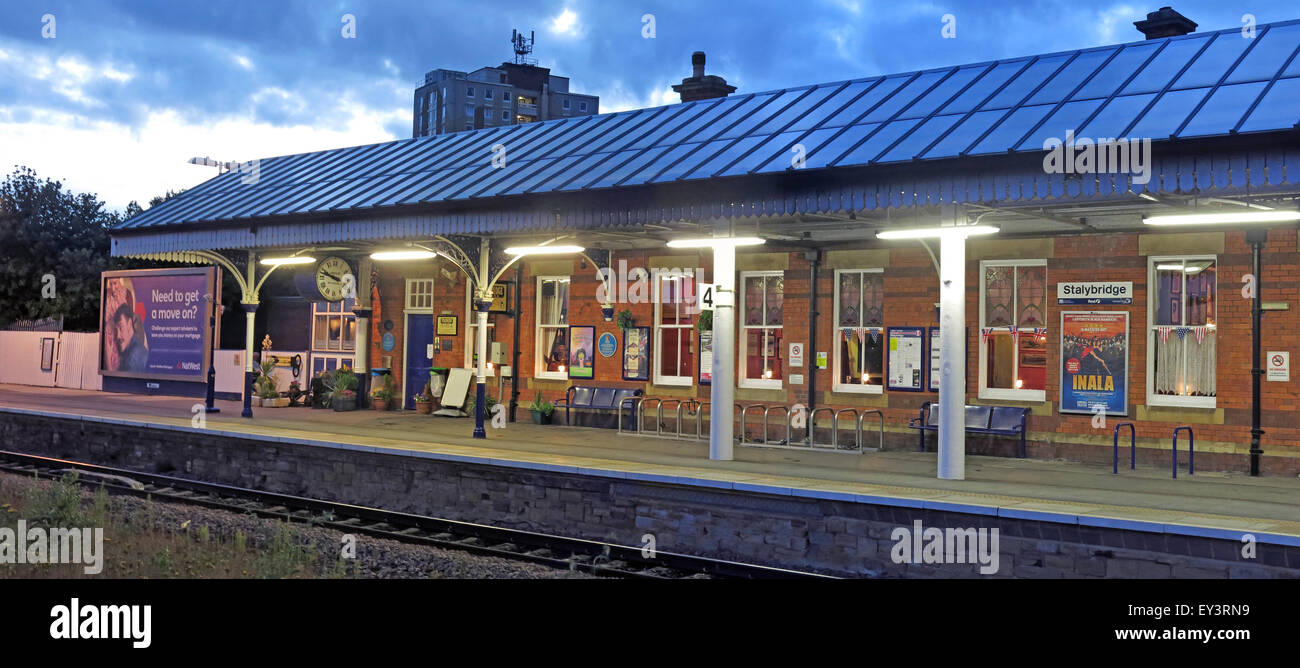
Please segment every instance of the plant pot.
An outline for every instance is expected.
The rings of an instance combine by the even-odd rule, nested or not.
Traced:
[[[422,414],[427,415],[432,413],[433,409],[433,402],[415,402],[416,410],[418,414]]]
[[[611,304],[611,306],[603,306],[601,309],[602,317],[605,322],[612,322],[614,318],[614,308]]]
[[[280,397],[275,400],[275,407],[281,408],[290,406],[291,400],[287,397]]]
[[[331,403],[334,411],[339,412],[356,410],[357,406],[356,398],[347,399],[339,398],[334,398]]]
[[[552,414],[549,414],[534,410],[529,410],[534,424],[543,425],[547,425],[551,424],[552,418]]]
[[[377,411],[385,411],[389,410],[389,399],[384,399],[376,398],[372,397],[372,407]]]

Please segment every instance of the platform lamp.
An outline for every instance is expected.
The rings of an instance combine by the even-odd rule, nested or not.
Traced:
[[[215,406],[215,349],[218,343],[214,338],[209,341],[208,352],[208,369],[206,382],[205,413],[219,413],[220,409]],[[213,294],[209,293],[204,295],[205,300],[211,304],[209,328],[210,336],[215,337],[216,329],[216,319],[219,306]]]

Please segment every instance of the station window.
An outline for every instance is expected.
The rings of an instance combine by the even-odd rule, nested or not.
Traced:
[[[656,358],[654,383],[668,385],[692,385],[695,370],[694,331],[696,310],[695,278],[687,272],[656,272],[654,284],[655,324],[655,353]]]
[[[433,303],[433,297],[434,279],[407,279],[406,310],[432,311]]]
[[[1036,401],[1046,401],[1047,348],[1046,343],[1046,260],[1019,260],[1002,262],[980,262],[980,309],[979,398]]]
[[[346,298],[340,302],[332,302],[318,301],[313,303],[313,321],[312,344],[314,351],[327,352],[350,352],[355,350],[356,330],[356,317],[351,313],[354,300]]]
[[[568,331],[567,309],[569,298],[570,276],[538,276],[537,280],[536,367],[536,377],[562,379],[567,378],[568,351],[567,338]]]
[[[741,311],[743,315],[740,356],[742,360],[740,387],[781,389],[783,374],[782,328],[783,316],[783,271],[770,272],[741,272]]]
[[[837,337],[835,370],[832,390],[839,392],[879,393],[883,390],[885,338],[883,312],[884,293],[882,268],[857,270],[840,270],[836,271],[835,304],[835,317]]]
[[[1158,405],[1214,408],[1216,404],[1217,321],[1217,262],[1214,256],[1176,256],[1149,258],[1148,348],[1147,365],[1148,405]]]

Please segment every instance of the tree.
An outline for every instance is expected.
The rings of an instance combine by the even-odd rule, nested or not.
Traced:
[[[105,205],[95,194],[77,194],[65,189],[61,182],[38,178],[34,170],[20,166],[0,183],[0,323],[62,315],[66,330],[97,331],[99,327],[100,273],[107,270],[134,268],[155,264],[110,257],[109,230],[124,219],[143,210],[136,202],[129,203],[125,216],[105,209]],[[163,197],[155,197],[151,205],[171,197],[175,193],[169,192]]]

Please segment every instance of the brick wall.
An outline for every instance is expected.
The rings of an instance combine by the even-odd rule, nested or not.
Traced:
[[[995,402],[978,400],[979,308],[979,257],[968,256],[967,289],[968,354],[967,401],[1030,406],[1031,456],[1109,461],[1112,425],[1122,420],[1135,421],[1144,463],[1167,464],[1170,433],[1177,424],[1193,425],[1202,468],[1244,470],[1250,434],[1250,301],[1241,296],[1241,277],[1250,272],[1250,248],[1240,230],[1225,233],[1222,253],[1218,254],[1218,325],[1217,408],[1147,411],[1147,256],[1139,254],[1139,234],[1066,236],[1050,239],[1046,288],[1048,339],[1046,402]],[[936,393],[889,392],[867,395],[833,392],[830,369],[815,372],[815,388],[807,384],[818,351],[825,351],[833,367],[836,341],[833,319],[834,268],[822,268],[817,283],[817,341],[809,342],[809,264],[802,249],[790,249],[786,263],[782,358],[790,341],[808,344],[803,368],[786,368],[787,381],[782,392],[761,392],[763,403],[810,404],[840,408],[878,408],[886,414],[889,447],[915,447],[915,434],[904,427],[923,402],[937,400]],[[1059,414],[1059,325],[1061,310],[1125,310],[1130,317],[1129,416],[1112,418],[1104,430],[1092,427],[1092,416]],[[534,380],[536,275],[557,273],[556,260],[523,261],[520,356],[519,361],[521,404],[530,401],[535,390],[554,401],[572,383],[644,388],[646,395],[708,398],[709,386],[667,387],[621,379],[621,330],[601,318],[596,268],[577,259],[559,261],[572,278],[569,308],[569,324],[595,326],[597,335],[614,333],[620,344],[613,358],[596,354],[594,380]],[[884,268],[885,326],[936,327],[937,276],[928,252],[917,243],[863,244],[859,248],[887,250],[888,266]],[[441,366],[463,365],[466,342],[465,278],[448,264],[421,263],[381,265],[382,319],[392,319],[397,345],[393,353],[398,374],[402,366],[404,278],[427,274],[436,277],[434,314],[455,314],[462,320],[451,350],[439,352],[436,363]],[[1291,302],[1296,308],[1264,315],[1263,350],[1288,350],[1300,320],[1300,266],[1295,229],[1270,231],[1261,286],[1265,300]],[[1300,471],[1300,452],[1292,448],[1300,437],[1300,422],[1295,409],[1298,377],[1289,383],[1263,382],[1265,472],[1294,475]],[[1056,306],[1055,294],[1058,281],[1132,281],[1135,302],[1128,306]],[[615,267],[626,261],[626,268],[678,265],[712,271],[708,253],[666,257],[667,250],[615,253]],[[1012,454],[1014,447],[1010,439],[967,438],[970,453]],[[510,354],[514,322],[506,315],[492,314],[496,337]],[[618,303],[615,310],[630,309],[638,326],[653,326],[653,305]],[[372,334],[372,364],[379,363],[381,331]],[[803,385],[789,384],[790,373],[804,376]],[[450,282],[440,269],[455,272]],[[1186,253],[1216,253],[1210,248]],[[502,280],[514,280],[513,269]],[[765,246],[762,253],[781,252]]]

